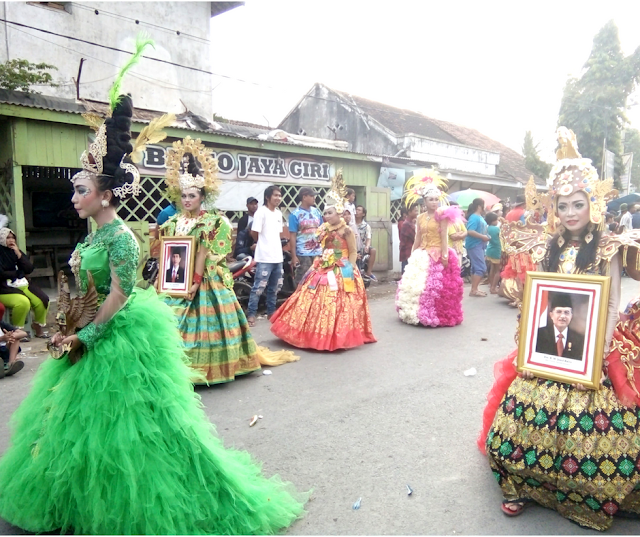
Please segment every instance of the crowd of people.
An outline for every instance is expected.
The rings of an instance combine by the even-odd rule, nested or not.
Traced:
[[[132,232],[116,214],[119,204],[140,192],[140,175],[131,155],[144,149],[145,140],[131,140],[132,97],[121,95],[110,101],[112,111],[81,158],[82,170],[72,177],[73,203],[80,217],[93,219],[97,229],[76,247],[69,263],[82,299],[94,286],[99,308],[75,333],[53,335],[50,348],[61,352],[39,366],[31,390],[14,414],[11,443],[0,460],[0,517],[30,532],[70,531],[88,534],[272,534],[302,517],[307,496],[275,476],[267,479],[249,453],[226,448],[213,432],[192,385],[223,383],[260,369],[263,351],[251,335],[262,295],[273,334],[294,347],[329,352],[375,342],[365,285],[377,257],[365,211],[337,169],[322,212],[316,207],[318,192],[307,186],[298,191],[299,206],[285,219],[280,209],[282,190],[273,184],[264,190],[263,203],[250,196],[233,244],[231,222],[213,209],[219,188],[212,151],[189,137],[174,143],[167,162],[166,194],[171,203],[161,214],[160,241],[186,239],[193,245],[192,270],[185,270],[186,253],[173,245],[161,275],[167,283],[184,285],[185,293],[161,293],[136,286],[139,247]],[[478,443],[503,493],[502,512],[515,517],[534,501],[583,526],[601,531],[610,527],[614,513],[640,514],[640,448],[636,405],[640,404],[640,380],[635,374],[640,342],[634,321],[640,317],[640,300],[629,305],[623,322],[618,322],[622,271],[640,280],[639,235],[633,235],[635,207],[624,208],[617,223],[606,213],[607,185],[563,130],[557,162],[549,175],[550,204],[544,213],[533,203],[535,186],[504,215],[502,202],[486,210],[483,199],[474,199],[465,213],[446,198],[447,181],[434,170],[417,170],[405,185],[405,216],[399,224],[401,275],[394,304],[401,323],[432,328],[459,326],[463,321],[462,261],[470,260],[470,298],[487,297],[480,287],[485,277],[491,294],[502,294],[519,305],[526,271],[607,276],[610,282],[601,389],[536,377],[515,367],[516,350],[496,364],[496,381],[488,397]],[[35,335],[44,335],[48,299],[26,276],[33,269],[15,243],[15,235],[6,225],[0,229],[0,303],[12,310],[12,324],[1,323],[0,352],[3,376],[15,374],[22,366],[17,358],[28,311],[33,310]],[[572,329],[573,303],[555,294],[549,300],[549,325],[536,331],[540,351],[572,358],[585,344]],[[238,303],[227,262],[232,253],[255,259],[255,276],[246,314]],[[277,296],[283,284],[283,244],[288,240],[296,290],[278,307]],[[360,262],[366,255],[370,263],[362,272]]]

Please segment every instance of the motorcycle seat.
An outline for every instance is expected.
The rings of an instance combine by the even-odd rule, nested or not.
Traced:
[[[234,273],[244,268],[246,264],[246,260],[242,260],[240,261],[236,261],[228,265],[228,268],[230,272]]]

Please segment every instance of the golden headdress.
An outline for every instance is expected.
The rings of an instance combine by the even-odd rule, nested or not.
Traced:
[[[83,170],[72,177],[72,182],[80,178],[93,178],[97,175],[108,176],[112,178],[107,184],[113,184],[112,192],[115,196],[123,199],[130,195],[138,195],[140,191],[140,174],[134,163],[140,161],[146,144],[159,142],[167,136],[161,129],[175,121],[174,114],[168,114],[156,119],[144,128],[134,143],[130,142],[131,137],[130,128],[133,111],[133,105],[130,95],[120,95],[122,81],[127,71],[138,62],[147,46],[153,46],[153,41],[143,34],[139,34],[136,41],[136,51],[119,72],[109,91],[110,108],[106,120],[93,113],[83,114],[83,117],[96,133],[95,139],[83,153],[80,158]]]
[[[345,185],[341,167],[331,180],[331,189],[327,194],[325,200],[325,207],[333,206],[340,215],[344,212],[344,206],[347,199],[347,190]]]
[[[606,204],[612,190],[613,180],[609,179],[603,181],[599,180],[597,171],[592,165],[590,159],[582,158],[578,150],[576,137],[573,132],[565,127],[559,127],[557,131],[558,141],[560,147],[556,154],[558,160],[551,170],[547,183],[549,190],[549,197],[546,201],[548,212],[547,229],[549,233],[555,233],[558,224],[557,215],[556,217],[558,196],[568,196],[576,192],[581,191],[587,195],[590,209],[590,222],[600,229],[604,227]]]
[[[405,205],[409,207],[421,199],[429,195],[434,195],[438,196],[439,200],[446,203],[447,198],[444,191],[447,186],[447,181],[439,174],[435,168],[428,169],[424,168],[415,171],[413,176],[406,181],[405,186]]]
[[[204,188],[206,204],[212,204],[220,190],[220,182],[217,178],[218,167],[217,160],[213,157],[210,149],[206,148],[199,138],[195,140],[188,136],[183,140],[174,142],[172,147],[167,156],[167,169],[165,181],[167,186],[167,198],[175,203],[180,202],[182,191],[191,188]],[[183,164],[183,158],[190,155],[198,165],[198,171],[190,173],[188,167]]]

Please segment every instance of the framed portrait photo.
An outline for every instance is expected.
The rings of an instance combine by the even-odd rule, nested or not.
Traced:
[[[575,275],[540,272],[527,272],[520,323],[517,369],[520,373],[526,370],[539,377],[566,383],[581,383],[587,388],[599,390],[604,350],[610,283],[610,277],[591,275]]]
[[[179,297],[187,296],[193,280],[194,267],[195,263],[195,238],[186,236],[163,237],[160,242],[160,255],[159,282],[158,291],[172,296]]]

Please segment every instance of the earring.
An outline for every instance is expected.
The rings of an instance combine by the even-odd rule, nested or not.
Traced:
[[[585,241],[588,245],[593,239],[593,233],[592,233],[595,228],[595,225],[592,223],[591,222],[588,226],[588,232],[585,236]]]
[[[101,204],[103,208],[104,209],[105,209],[109,206],[109,202],[108,201],[103,199],[101,202]]]
[[[557,229],[559,234],[558,238],[557,243],[560,248],[562,248],[565,243],[565,240],[563,235],[566,230],[566,229],[562,224],[558,224]]]

